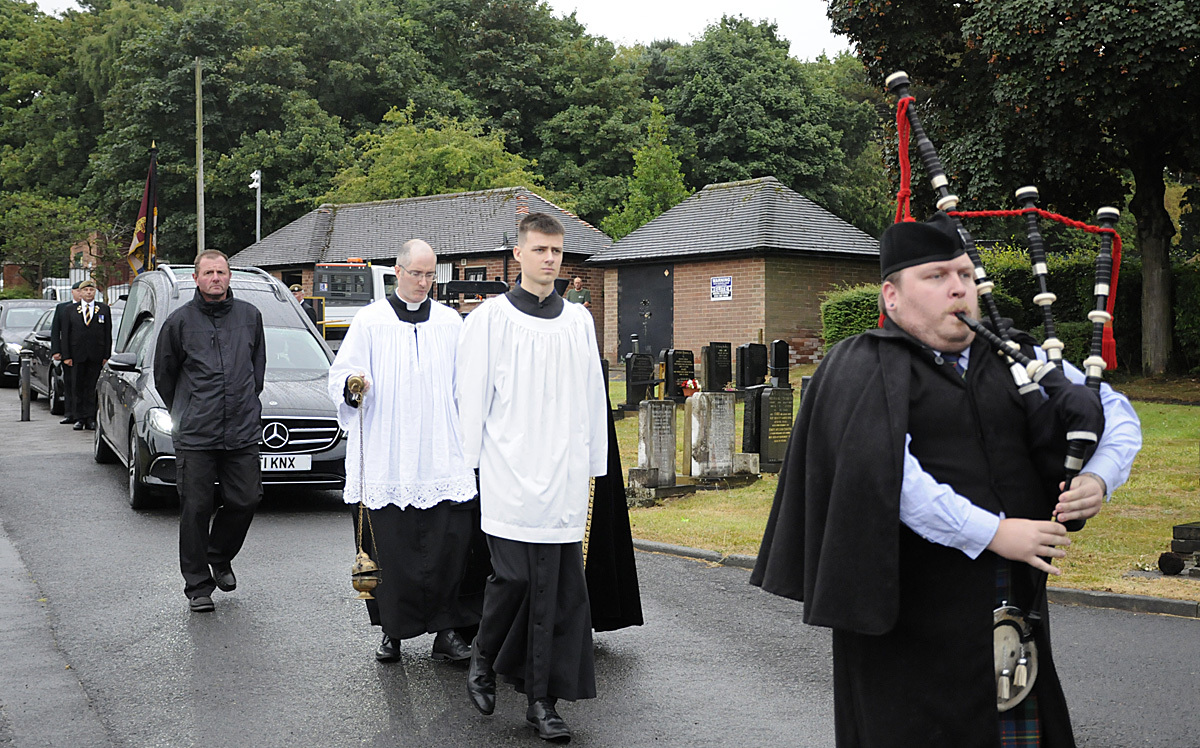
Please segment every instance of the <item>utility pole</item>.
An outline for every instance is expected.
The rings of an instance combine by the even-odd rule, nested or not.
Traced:
[[[256,243],[261,240],[261,170],[256,170],[251,173],[251,182],[248,187],[256,191],[256,205],[255,209],[256,215],[256,229],[255,231]]]
[[[202,119],[203,115],[201,69],[201,59],[198,55],[195,59],[196,141],[197,181],[196,185],[197,203],[197,255],[205,250],[204,205],[203,133],[203,126]]]

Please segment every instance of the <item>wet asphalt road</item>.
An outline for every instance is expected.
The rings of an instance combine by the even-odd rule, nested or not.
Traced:
[[[231,594],[216,593],[215,614],[189,614],[177,565],[177,519],[174,505],[143,513],[128,509],[123,468],[92,462],[90,435],[59,425],[40,400],[32,406],[33,421],[21,424],[15,390],[0,390],[0,668],[0,746],[536,746],[541,744],[524,723],[524,697],[502,686],[495,716],[476,713],[465,695],[465,668],[429,660],[430,635],[405,642],[400,663],[378,664],[371,654],[378,639],[348,583],[353,552],[350,519],[336,492],[269,493],[235,566],[240,586]],[[564,705],[561,711],[575,731],[574,745],[631,748],[643,746],[829,746],[833,744],[829,633],[800,624],[800,606],[750,588],[745,570],[638,552],[646,626],[595,636],[599,699]],[[1200,620],[1052,606],[1056,651],[1081,747],[1200,746]]]

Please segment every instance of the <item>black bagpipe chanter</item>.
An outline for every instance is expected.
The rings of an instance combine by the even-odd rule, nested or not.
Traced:
[[[1099,226],[1092,226],[1037,208],[1038,189],[1029,185],[1016,191],[1021,210],[958,212],[958,198],[950,191],[945,171],[913,105],[907,74],[899,70],[886,78],[887,89],[898,97],[897,120],[901,184],[895,221],[908,220],[909,176],[908,156],[909,130],[915,139],[918,155],[938,196],[936,207],[949,215],[974,266],[975,281],[981,307],[991,326],[960,313],[958,317],[1005,359],[1028,415],[1031,454],[1048,497],[1057,497],[1060,483],[1069,488],[1096,447],[1105,425],[1099,394],[1104,369],[1115,367],[1115,343],[1112,336],[1112,312],[1120,260],[1120,238],[1114,228],[1120,213],[1113,207],[1102,207],[1095,213]],[[1100,246],[1095,266],[1094,307],[1087,315],[1092,327],[1090,355],[1083,361],[1084,385],[1075,384],[1063,373],[1062,342],[1057,338],[1052,310],[1055,295],[1049,290],[1048,267],[1038,219],[1047,218],[1100,236]],[[1045,362],[1026,354],[1010,335],[1011,323],[1001,317],[992,293],[993,286],[972,238],[959,217],[1021,216],[1025,219],[1030,259],[1038,290],[1033,300],[1043,314]],[[995,654],[998,710],[1004,711],[1020,703],[1031,690],[1036,677],[1037,655],[1034,634],[1045,593],[1045,573],[1041,573],[1035,598],[1026,610],[1004,603],[995,612]],[[1084,519],[1063,522],[1068,531],[1082,530]],[[1047,508],[1047,519],[1052,516],[1053,504]]]

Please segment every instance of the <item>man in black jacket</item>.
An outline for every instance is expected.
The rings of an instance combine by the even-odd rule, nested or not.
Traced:
[[[96,385],[102,367],[111,354],[112,338],[112,322],[110,308],[102,302],[95,301],[96,283],[89,279],[80,283],[80,301],[74,308],[67,311],[64,315],[60,332],[60,353],[64,365],[71,373],[69,386],[74,398],[75,430],[96,429]]]
[[[160,331],[154,360],[155,386],[171,412],[176,460],[176,480],[181,502],[180,535],[180,563],[192,612],[210,612],[215,608],[211,597],[214,587],[229,592],[237,586],[230,562],[241,548],[262,494],[259,448],[261,405],[258,396],[263,389],[266,361],[262,315],[253,304],[234,298],[229,287],[231,275],[226,254],[208,249],[197,256],[193,277],[198,287],[194,299],[171,315]],[[222,503],[216,507],[215,482],[221,482]]]
[[[71,300],[60,303],[56,306],[51,328],[51,354],[54,361],[61,362],[61,334],[65,318],[79,302],[81,297],[79,288],[81,281],[71,285]],[[72,423],[76,422],[74,396],[70,375],[71,371],[69,367],[63,367],[64,395],[65,412],[61,424]]]

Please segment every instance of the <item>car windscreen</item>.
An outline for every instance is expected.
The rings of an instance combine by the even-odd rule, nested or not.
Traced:
[[[24,329],[32,329],[36,324],[38,320],[47,310],[43,307],[11,307],[6,311],[0,324],[3,328]]]
[[[264,331],[266,343],[267,372],[294,371],[302,371],[327,372],[330,363],[324,350],[307,329],[301,329],[266,327]]]
[[[292,327],[300,329],[304,326],[303,314],[296,306],[293,298],[285,294],[285,299],[280,299],[265,285],[260,284],[252,287],[234,288],[234,297],[254,304],[262,314],[264,327]],[[194,287],[182,288],[178,298],[171,299],[171,313],[193,299]]]

